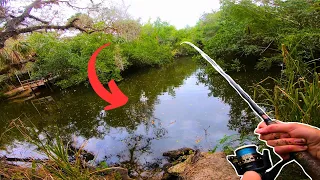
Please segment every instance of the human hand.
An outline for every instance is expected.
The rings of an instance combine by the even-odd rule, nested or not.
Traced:
[[[278,154],[285,160],[290,158],[289,153],[293,152],[306,151],[310,153],[314,158],[320,159],[320,130],[314,127],[305,124],[297,123],[284,123],[277,120],[277,124],[272,124],[268,126],[263,122],[261,122],[255,132],[260,134],[259,139],[266,141],[268,145],[274,147],[274,151]]]

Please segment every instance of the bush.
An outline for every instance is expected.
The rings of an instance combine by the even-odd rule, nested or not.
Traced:
[[[113,36],[102,33],[81,34],[73,38],[59,39],[56,34],[50,33],[44,34],[34,33],[29,37],[29,41],[35,49],[38,56],[38,60],[35,65],[34,71],[32,75],[38,77],[43,77],[51,74],[54,76],[59,76],[60,81],[57,81],[57,85],[65,88],[85,82],[87,79],[87,65],[92,53],[102,45],[113,41]],[[100,80],[103,83],[107,83],[110,79],[119,80],[121,79],[120,70],[117,66],[114,59],[114,49],[115,45],[113,42],[110,47],[104,49],[97,58],[96,66],[96,70]],[[126,62],[122,63],[126,65]]]
[[[215,59],[219,59],[224,60],[228,65],[232,64],[232,60],[237,58],[243,64],[256,64],[258,69],[268,69],[282,62],[282,58],[278,56],[281,52],[282,44],[286,44],[293,55],[299,59],[306,61],[317,59],[320,55],[319,45],[320,39],[319,23],[320,11],[320,6],[318,1],[293,0],[287,1],[261,1],[258,4],[257,1],[249,0],[231,1],[233,0],[223,0],[219,11],[203,15],[198,24],[198,28],[202,30],[202,41],[206,52]]]

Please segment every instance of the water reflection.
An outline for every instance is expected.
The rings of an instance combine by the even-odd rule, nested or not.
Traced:
[[[208,76],[204,71],[200,71],[197,75],[199,82],[204,84],[211,91],[208,94],[209,98],[211,96],[216,97],[220,99],[225,103],[230,105],[229,117],[230,117],[229,121],[228,126],[231,130],[237,130],[240,134],[245,134],[248,132],[253,132],[256,126],[261,120],[254,115],[253,111],[249,107],[246,102],[242,99],[223,77],[219,75],[214,75]],[[230,75],[247,93],[253,97],[253,90],[252,86],[256,83],[261,81],[269,76],[276,76],[277,72],[253,72],[249,73],[235,73]],[[272,81],[265,81],[265,87],[273,88]],[[259,99],[254,100],[258,103]]]
[[[19,114],[24,113],[29,119],[24,123],[30,127],[35,125],[41,134],[45,133],[52,137],[57,134],[66,141],[74,140],[74,146],[80,147],[87,140],[86,150],[95,154],[97,161],[106,161],[110,164],[120,163],[139,174],[144,168],[157,167],[163,163],[162,152],[183,147],[199,148],[206,150],[213,147],[225,134],[229,135],[237,132],[251,131],[256,123],[246,104],[220,75],[208,76],[194,62],[187,58],[178,60],[174,63],[160,68],[142,69],[125,77],[125,80],[119,83],[119,87],[129,98],[129,102],[123,107],[110,111],[102,110],[107,104],[96,95],[91,88],[83,86],[47,94],[42,96],[51,96],[55,103],[40,107],[34,108],[31,102],[19,103],[0,104],[0,123],[7,124]],[[257,73],[246,73],[244,74],[236,74],[235,80],[247,91],[249,86],[268,75],[261,73],[261,77],[257,77]],[[25,142],[24,138],[14,129],[8,134],[8,138],[0,140],[2,146],[11,147],[13,151],[15,142]],[[4,131],[6,126],[0,126],[0,132]]]

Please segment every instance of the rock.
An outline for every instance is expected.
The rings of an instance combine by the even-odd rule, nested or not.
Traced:
[[[209,179],[220,180],[237,180],[241,179],[237,175],[231,164],[226,160],[226,156],[223,152],[215,153],[202,153],[198,150],[192,155],[187,155],[181,156],[177,159],[182,159],[187,158],[184,162],[177,163],[178,161],[171,163],[167,164],[164,168],[168,168],[167,172],[163,175],[162,179],[170,180],[171,179],[175,179],[198,180],[205,180]]]
[[[192,164],[196,163],[200,158],[201,156],[201,151],[198,149],[197,149],[194,154],[192,158],[191,159]]]
[[[111,167],[106,170],[106,174],[108,174],[106,178],[107,179],[114,179],[116,177],[120,176],[122,180],[132,180],[128,175],[128,170],[124,168],[120,167]]]
[[[163,180],[179,180],[183,178],[176,176],[175,176],[168,173],[164,173],[162,178],[160,179]]]
[[[194,151],[193,149],[189,148],[181,148],[181,149],[170,151],[165,152],[164,151],[163,156],[169,157],[169,161],[175,161],[179,159],[179,157],[186,155],[189,155],[193,153]]]
[[[190,156],[187,156],[186,160],[173,166],[168,169],[168,173],[176,176],[180,176],[185,170],[187,166],[187,164],[191,162],[192,155],[188,155]]]
[[[164,164],[162,169],[163,169],[166,173],[168,169],[174,165],[171,163],[167,163],[165,164]]]
[[[175,175],[177,175],[177,176],[184,172],[185,168],[186,168],[186,164],[183,162],[184,163],[180,163],[176,165],[171,167],[168,169],[168,173]]]
[[[164,173],[162,179],[165,180],[175,179],[198,180],[216,179],[219,180],[237,180],[241,179],[237,175],[231,164],[227,161],[226,156],[223,152],[211,153],[204,153],[199,150],[194,151],[193,149],[189,148],[182,148],[177,150],[165,152],[163,155],[169,157],[169,162],[163,166]]]
[[[138,172],[134,170],[132,170],[129,172],[129,176],[135,179],[139,176]]]
[[[164,173],[162,172],[157,172],[150,170],[152,171],[146,171],[142,172],[139,176],[139,178],[135,178],[140,180],[148,179],[159,180],[163,177]]]

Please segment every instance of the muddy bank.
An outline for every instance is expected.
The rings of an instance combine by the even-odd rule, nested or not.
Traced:
[[[163,155],[169,158],[168,159],[169,163],[163,166],[165,172],[162,179],[175,179],[198,180],[216,179],[223,180],[238,180],[240,179],[237,175],[230,163],[226,160],[226,156],[223,152],[211,153],[205,152],[201,152],[198,150],[194,151],[193,149],[187,148],[183,148],[178,150],[166,152]]]

